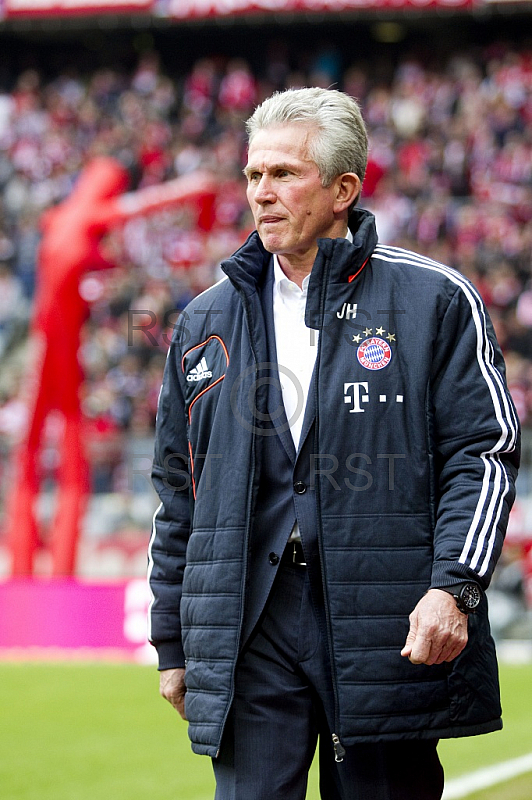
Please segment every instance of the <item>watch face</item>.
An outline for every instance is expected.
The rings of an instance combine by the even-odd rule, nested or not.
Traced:
[[[470,583],[464,585],[460,593],[460,599],[462,603],[467,610],[473,610],[477,608],[480,603],[481,597],[480,589],[476,584]]]

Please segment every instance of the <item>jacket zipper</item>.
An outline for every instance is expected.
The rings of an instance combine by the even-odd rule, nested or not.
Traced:
[[[344,760],[345,755],[346,751],[343,747],[337,734],[333,733],[332,735],[332,739],[335,756],[335,762],[340,763]]]
[[[317,528],[320,559],[320,568],[322,580],[327,633],[331,665],[331,672],[334,701],[335,728],[339,730],[339,706],[335,664],[334,663],[328,596],[323,555],[323,544],[319,519],[319,514],[317,514],[318,523]],[[315,386],[316,428],[316,444],[318,439],[320,419],[319,414],[319,376],[323,335],[319,335],[316,363],[317,367]],[[320,299],[321,322],[324,319],[327,281],[330,268],[330,259],[327,259],[324,268],[322,297]],[[342,745],[339,737],[336,733],[332,733],[332,739],[336,762],[339,763],[343,761],[345,754],[345,750]],[[320,499],[318,484],[317,485],[317,500]]]

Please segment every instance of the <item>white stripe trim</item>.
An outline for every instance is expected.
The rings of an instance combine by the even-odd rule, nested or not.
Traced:
[[[391,263],[401,263],[441,273],[461,289],[469,303],[477,337],[476,355],[478,364],[491,396],[495,415],[501,429],[501,435],[497,443],[487,452],[480,454],[485,466],[481,491],[460,558],[460,564],[467,562],[475,538],[477,534],[477,545],[471,561],[471,567],[477,566],[484,548],[487,533],[491,524],[491,531],[486,554],[479,575],[486,573],[495,540],[496,529],[502,512],[503,501],[509,489],[509,481],[497,454],[501,452],[509,452],[514,448],[517,435],[517,429],[515,417],[504,388],[502,377],[492,361],[493,349],[486,330],[486,319],[482,300],[472,285],[458,272],[423,256],[398,248],[378,245],[372,257]],[[493,477],[493,489],[484,524],[478,534],[478,526],[489,493],[492,475]],[[501,494],[501,476],[505,473],[504,490]],[[493,517],[495,506],[499,498],[497,510]],[[503,451],[503,446],[509,438],[509,442]]]
[[[492,362],[493,350],[486,331],[486,323],[482,300],[474,288],[458,273],[454,270],[424,257],[396,248],[388,248],[386,252],[397,256],[397,261],[442,273],[462,289],[471,307],[472,315],[477,333],[477,344],[476,353],[479,366],[488,386],[492,399],[497,420],[501,427],[501,438],[488,453],[501,452],[501,448],[509,433],[506,420],[502,415],[500,400],[502,399],[507,417],[513,417],[503,384],[502,377]],[[515,445],[517,428],[514,424],[510,426],[512,437],[507,449],[502,452],[511,451]],[[501,398],[497,397],[496,389],[486,373],[486,369],[489,369],[501,392]],[[389,262],[394,263],[392,259],[385,258],[376,252],[375,256]],[[412,260],[407,260],[399,254],[407,255]],[[483,348],[482,341],[486,343]],[[483,352],[484,348],[487,352]]]
[[[506,450],[500,451],[501,439],[490,452],[511,452],[514,448],[517,435],[517,420],[513,409],[508,400],[501,375],[493,363],[493,348],[486,331],[486,321],[483,302],[475,287],[464,278],[460,273],[453,269],[423,256],[398,248],[384,248],[379,245],[377,249],[398,256],[397,260],[401,263],[406,263],[442,273],[463,290],[470,304],[473,318],[477,332],[477,359],[482,372],[485,368],[489,369],[501,392],[501,397],[496,400],[495,387],[489,381],[488,376],[484,375],[492,396],[498,421],[501,426],[501,430],[508,432],[506,423],[511,419],[510,428],[512,437]],[[501,414],[500,404],[501,399],[504,406],[506,420]],[[391,259],[382,258],[376,251],[374,255],[392,263]],[[482,340],[484,340],[486,353],[482,353]],[[402,255],[408,256],[411,260],[407,261]]]
[[[501,440],[488,452],[511,452],[515,447],[518,429],[517,416],[505,390],[502,377],[493,362],[494,353],[492,344],[487,335],[485,314],[483,301],[474,286],[463,277],[460,273],[453,269],[423,256],[398,248],[385,248],[378,246],[377,248],[394,255],[398,254],[398,263],[407,263],[444,274],[453,282],[461,287],[470,304],[477,333],[477,359],[482,372],[484,372],[483,367],[488,368],[500,391],[501,395],[496,403],[494,395],[495,387],[484,374],[492,397],[497,418],[502,431],[508,430],[506,424],[508,422],[511,434],[510,442],[505,450],[500,450]],[[505,416],[500,415],[500,404],[501,400],[504,407]],[[481,339],[485,341],[485,352],[482,357]],[[407,261],[400,254],[406,255],[413,260]],[[478,319],[477,319],[474,311],[478,311]],[[393,263],[392,259],[383,259]]]
[[[147,580],[151,599],[148,606],[147,622],[148,634],[148,640],[151,640],[151,614],[153,605],[155,601],[155,597],[151,587],[151,576],[154,564],[152,554],[152,548],[156,534],[156,526],[155,521],[158,514],[163,507],[163,503],[161,502],[153,514],[152,523],[152,530],[148,548],[148,561]]]
[[[484,377],[491,395],[496,417],[501,427],[501,437],[491,450],[481,456],[485,462],[485,471],[482,490],[479,499],[459,562],[466,564],[489,490],[491,475],[494,474],[493,481],[494,490],[500,483],[500,477],[502,466],[499,461],[493,458],[492,454],[501,450],[503,444],[508,438],[508,428],[504,419],[495,387],[491,381],[486,369],[489,369],[499,386],[503,385],[495,366],[484,360],[493,353],[485,328],[485,317],[482,304],[478,294],[475,301],[475,292],[471,291],[471,287],[459,273],[445,266],[403,250],[403,258],[397,256],[400,261],[444,274],[462,289],[470,305],[477,335],[477,361]],[[475,562],[476,565],[480,556],[479,548],[484,546],[487,528],[491,521],[488,510],[493,508],[493,501],[488,508],[485,524],[480,533],[477,547],[478,557]],[[493,530],[495,532],[502,510],[502,504],[500,504],[497,516],[494,521]],[[389,247],[387,251],[390,255],[398,255],[398,250]],[[503,500],[509,486],[506,479],[506,490],[502,496]],[[509,448],[516,437],[513,432]],[[482,346],[483,339],[487,344]],[[506,399],[505,406],[509,407]],[[404,256],[408,256],[408,261]]]
[[[374,255],[384,260],[394,262],[379,255],[378,250],[397,256],[397,260],[401,263],[409,263],[414,266],[418,266],[447,275],[451,281],[462,288],[471,306],[472,314],[479,337],[477,341],[477,359],[482,349],[480,340],[485,340],[485,347],[484,362],[478,361],[482,370],[482,364],[492,372],[492,377],[496,381],[501,393],[501,398],[507,418],[513,420],[510,426],[512,433],[512,438],[507,450],[500,452],[509,452],[514,450],[518,427],[517,420],[513,407],[508,401],[501,374],[493,363],[493,347],[487,335],[485,314],[483,302],[476,288],[457,271],[447,266],[421,255],[399,248],[378,245]],[[506,428],[506,419],[497,417],[502,429]],[[478,314],[478,321],[475,317],[475,309]],[[408,256],[409,262],[401,256]],[[480,323],[481,329],[477,328]]]
[[[475,532],[480,522],[481,517],[488,494],[490,483],[491,467],[490,460],[485,453],[481,453],[480,458],[484,463],[484,475],[481,490],[475,511],[470,525],[459,561],[461,563],[465,563],[466,558],[464,554],[469,552],[474,538]]]
[[[470,563],[470,567],[476,570],[483,551],[486,538],[489,530],[491,530],[492,536],[497,527],[490,528],[490,521],[494,515],[498,522],[500,515],[500,507],[496,516],[494,513],[495,505],[500,492],[502,473],[502,467],[499,460],[493,459],[492,462],[495,467],[495,473],[492,496],[486,512],[484,523],[478,535],[476,548]],[[506,490],[502,495],[504,498]]]
[[[478,575],[482,576],[487,572],[496,538],[497,525],[492,525],[492,532],[488,544],[485,557]],[[505,490],[501,495],[499,501],[499,506],[496,517],[498,523],[502,513],[504,499],[510,488],[507,472],[501,465],[501,471],[504,477],[505,483]]]

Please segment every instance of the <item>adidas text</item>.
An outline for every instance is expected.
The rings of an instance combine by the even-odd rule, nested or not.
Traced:
[[[208,370],[207,371],[203,371],[199,373],[192,372],[187,375],[187,381],[192,382],[201,380],[212,377],[212,371]]]

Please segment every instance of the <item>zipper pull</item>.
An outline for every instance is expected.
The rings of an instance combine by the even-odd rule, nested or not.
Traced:
[[[342,745],[338,736],[334,732],[332,735],[333,746],[335,754],[335,762],[340,763],[344,760],[345,752],[346,752]]]

